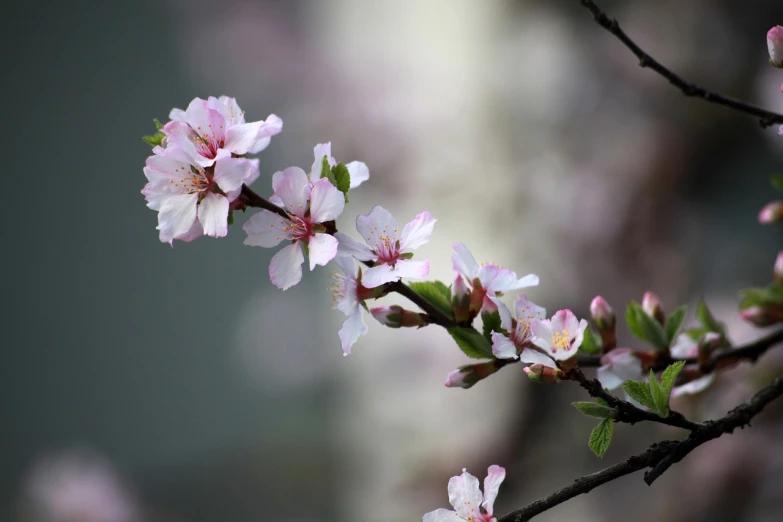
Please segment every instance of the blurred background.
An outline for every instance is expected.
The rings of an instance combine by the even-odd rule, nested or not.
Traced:
[[[285,129],[260,156],[262,174],[253,189],[269,196],[271,173],[291,165],[310,166],[314,144],[331,140],[338,161],[363,160],[370,168],[372,180],[355,191],[338,225],[351,230],[354,218],[380,202],[404,223],[424,208],[439,218],[433,241],[416,254],[431,260],[433,277],[451,281],[450,244],[464,240],[479,260],[491,260],[542,280],[527,296],[550,309],[569,307],[584,317],[591,298],[600,293],[619,309],[648,289],[658,293],[669,310],[704,296],[738,343],[762,335],[737,319],[736,294],[740,287],[766,284],[782,238],[778,229],[757,225],[756,213],[774,195],[767,179],[783,167],[783,138],[744,115],[683,96],[659,77],[638,67],[634,58],[575,1],[365,0],[313,1],[188,0],[99,2],[16,2],[4,10],[2,46],[7,195],[1,209],[4,226],[0,384],[0,519],[25,522],[417,521],[427,511],[447,506],[446,481],[464,467],[482,479],[489,464],[499,463],[509,470],[495,509],[500,515],[643,449],[652,441],[680,435],[657,426],[621,426],[605,459],[596,459],[585,445],[593,422],[568,406],[585,395],[574,385],[536,386],[514,365],[467,391],[443,387],[446,373],[467,361],[442,329],[386,330],[375,324],[344,359],[336,335],[344,316],[330,309],[327,270],[306,272],[302,284],[282,293],[266,277],[272,250],[243,247],[242,214],[226,239],[167,245],[157,242],[156,213],[147,209],[140,193],[152,119],[207,95],[235,95],[251,122],[274,112],[285,121]],[[540,521],[778,521],[783,507],[783,410],[777,403],[747,429],[704,446],[648,489],[639,473],[614,482],[537,517]],[[783,20],[783,3],[666,0],[658,2],[600,2],[647,51],[692,82],[783,112],[783,72],[768,66],[765,33]],[[711,390],[675,406],[698,419],[723,415],[783,368],[781,353],[770,353],[758,364],[723,374]],[[623,329],[620,343],[637,346]]]

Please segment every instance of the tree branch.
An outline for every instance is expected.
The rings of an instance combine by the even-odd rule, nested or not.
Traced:
[[[538,500],[503,517],[499,518],[499,522],[524,522],[572,498],[590,491],[596,487],[642,469],[651,468],[645,475],[645,481],[649,485],[672,465],[686,456],[695,448],[726,433],[731,433],[735,429],[749,424],[751,419],[760,412],[771,402],[783,394],[783,377],[778,377],[770,384],[758,392],[747,402],[734,409],[721,419],[708,422],[694,430],[688,438],[683,441],[664,441],[653,444],[644,452],[628,459],[624,462],[604,469],[596,473],[578,478],[570,485],[548,496]]]
[[[591,12],[596,22],[622,42],[639,60],[639,67],[649,68],[666,79],[686,96],[700,98],[706,101],[728,107],[757,117],[763,129],[777,123],[783,123],[783,115],[769,111],[741,100],[710,91],[702,87],[687,81],[664,66],[638,46],[620,27],[616,20],[608,17],[592,0],[580,0],[582,5]]]

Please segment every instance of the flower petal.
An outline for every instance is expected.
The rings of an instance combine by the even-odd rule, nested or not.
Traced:
[[[449,480],[448,487],[449,501],[459,515],[468,520],[475,515],[476,519],[480,514],[480,506],[483,500],[483,496],[479,488],[479,480],[463,469],[462,475],[453,477]]]
[[[308,245],[309,254],[308,252],[311,272],[317,265],[324,266],[336,256],[338,247],[338,240],[330,235],[321,233],[317,233],[310,237]]]
[[[256,144],[260,130],[264,122],[262,121],[235,125],[229,128],[226,133],[223,148],[230,151],[234,154],[241,155],[247,154]]]
[[[158,227],[160,239],[163,242],[171,243],[180,236],[184,235],[190,231],[197,216],[197,208],[198,194],[190,194],[176,195],[166,199],[162,204],[158,216]]]
[[[387,210],[380,206],[375,206],[369,214],[357,216],[357,230],[373,250],[379,251],[386,241],[390,238],[396,239],[397,235],[397,221]]]
[[[671,396],[674,397],[679,397],[679,396],[696,394],[704,390],[711,385],[715,378],[715,374],[711,373],[702,377],[689,382],[681,386],[675,387],[672,389]]]
[[[498,310],[501,320],[501,327],[508,331],[510,331],[512,327],[512,319],[511,314],[507,306],[496,297],[490,295],[489,299],[497,306]]]
[[[421,261],[419,260],[398,260],[395,265],[394,272],[399,278],[422,279],[426,278],[429,273],[430,268],[430,264],[428,260]]]
[[[288,230],[290,222],[276,214],[266,210],[262,210],[255,214],[243,225],[243,229],[247,234],[244,244],[249,246],[274,247],[282,241],[293,238]]]
[[[227,235],[228,223],[229,202],[227,198],[221,195],[209,192],[206,196],[198,205],[198,219],[204,229],[204,234],[213,237],[223,237]]]
[[[442,508],[433,511],[428,513],[423,516],[423,522],[465,522],[465,519],[457,514],[456,512],[452,511]]]
[[[273,256],[269,268],[269,274],[271,282],[280,289],[285,290],[301,281],[302,275],[302,271],[301,266],[304,261],[304,257],[301,246],[296,242],[282,249]]]
[[[698,353],[698,343],[689,336],[691,335],[684,333],[677,336],[674,344],[670,348],[670,353],[673,358],[684,359],[691,357],[695,357]]]
[[[336,166],[336,160],[331,155],[331,142],[321,144],[317,144],[314,148],[314,162],[311,168],[310,178],[313,182],[322,178],[323,173],[322,170],[323,159],[325,155],[330,166]]]
[[[352,189],[357,187],[369,179],[370,175],[368,167],[365,163],[358,161],[353,161],[346,165],[350,175],[350,188]]]
[[[557,368],[556,363],[548,356],[538,351],[531,348],[524,348],[519,356],[521,362],[531,364],[540,364],[552,368]]]
[[[338,248],[338,256],[343,257],[352,257],[360,261],[369,261],[376,258],[368,246],[352,238],[346,234],[338,231],[335,236],[339,243]]]
[[[323,178],[312,182],[310,205],[310,220],[314,223],[322,223],[328,221],[335,220],[343,211],[345,204],[345,195],[340,191],[326,178]]]
[[[452,257],[453,270],[464,276],[472,286],[473,279],[478,275],[479,266],[475,259],[465,245],[461,242],[451,245],[455,253]]]
[[[343,325],[338,333],[343,351],[345,356],[349,355],[353,346],[360,336],[365,335],[368,329],[363,320],[363,315],[360,307],[356,307],[354,313],[348,316]]]
[[[374,288],[382,285],[388,282],[397,281],[399,277],[391,266],[387,264],[380,264],[367,269],[364,273],[362,280],[362,285],[367,288]]]
[[[240,158],[233,158],[229,157],[218,160],[215,164],[214,180],[223,192],[229,192],[241,188],[243,184],[247,180],[253,175],[254,164],[251,160]]]
[[[307,204],[310,198],[310,184],[306,174],[303,170],[297,167],[290,167],[282,171],[277,172],[273,175],[272,182],[274,192],[280,198],[283,203],[282,207],[290,214],[303,218],[307,208]]]
[[[548,320],[539,320],[533,322],[531,325],[531,331],[533,335],[531,342],[551,355],[552,353],[552,342],[553,328],[551,322]]]
[[[493,512],[494,502],[498,493],[500,485],[506,477],[506,471],[504,468],[497,465],[493,465],[488,468],[488,474],[484,481],[484,500],[482,504],[488,515],[492,516]]]
[[[516,359],[518,356],[518,351],[516,345],[506,336],[498,332],[494,332],[491,334],[492,344],[492,352],[495,357],[502,359]]]
[[[529,274],[518,279],[508,286],[507,291],[512,291],[535,286],[539,286],[539,277],[534,274]]]
[[[624,380],[614,373],[611,365],[603,365],[597,369],[596,377],[604,389],[613,390],[620,387],[623,384]]]
[[[405,225],[400,236],[400,252],[408,252],[417,248],[429,242],[437,219],[436,219],[428,212],[426,211],[419,214],[411,221]]]

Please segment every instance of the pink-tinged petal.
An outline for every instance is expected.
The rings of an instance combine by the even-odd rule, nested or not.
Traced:
[[[277,194],[272,194],[268,199],[271,203],[277,206],[282,208],[284,206],[284,202],[282,200]]]
[[[175,238],[179,241],[190,242],[204,235],[203,229],[198,219],[194,221],[193,225],[189,231],[182,235]]]
[[[516,280],[508,286],[506,291],[512,291],[535,286],[539,286],[539,277],[534,274],[529,274],[525,276]]]
[[[228,98],[224,96],[217,98],[210,96],[207,100],[207,107],[220,113],[224,120],[226,129],[243,122],[234,121],[229,106],[223,101]]]
[[[308,245],[309,247],[309,254],[308,252],[311,272],[317,265],[324,266],[336,257],[338,246],[338,240],[330,235],[321,233],[317,233],[310,237]]]
[[[497,465],[493,465],[488,468],[488,474],[484,481],[484,500],[482,504],[488,515],[492,516],[493,512],[494,502],[497,496],[501,484],[505,478],[506,474],[506,470],[504,468]]]
[[[452,257],[453,270],[457,272],[463,276],[472,284],[473,279],[478,276],[479,266],[475,259],[465,245],[462,242],[451,245],[455,253]]]
[[[523,295],[519,295],[516,299],[514,305],[517,319],[523,319],[530,323],[531,323],[535,320],[541,320],[546,318],[546,309],[537,305],[531,301],[530,301]]]
[[[441,508],[437,510],[425,514],[423,518],[423,522],[465,522],[465,519],[457,514],[456,512]]]
[[[240,124],[232,127],[227,130],[223,148],[230,151],[234,154],[241,155],[247,154],[251,148],[255,145],[258,138],[258,135],[264,122],[260,121],[255,122]]]
[[[436,219],[428,212],[426,211],[419,214],[411,221],[405,225],[400,236],[400,252],[408,252],[417,248],[429,242],[437,219]]]
[[[539,320],[533,322],[531,325],[531,332],[533,336],[531,342],[548,353],[548,354],[552,354],[552,346],[553,326],[549,320]]]
[[[367,245],[352,238],[346,234],[338,231],[335,236],[339,243],[338,248],[338,256],[343,257],[353,257],[360,261],[369,261],[375,259],[375,256]]]
[[[292,239],[290,232],[286,230],[289,226],[290,222],[278,215],[266,210],[262,210],[255,214],[243,225],[243,229],[247,234],[244,244],[249,246],[274,247],[282,241]]]
[[[273,189],[283,203],[282,207],[290,214],[303,218],[307,209],[308,202],[310,198],[310,184],[306,174],[303,170],[297,167],[290,167],[282,171],[275,173],[272,178]]]
[[[625,381],[616,374],[614,372],[610,365],[603,365],[597,369],[596,377],[604,389],[613,390],[620,387]]]
[[[304,261],[304,257],[301,246],[296,242],[282,249],[273,256],[269,268],[269,274],[271,282],[280,289],[285,290],[301,281],[302,275],[302,270],[301,266]]]
[[[577,329],[575,333],[571,330],[569,330],[573,338],[573,342],[571,344],[571,349],[570,351],[575,353],[581,345],[583,341],[585,331],[588,325],[587,321],[584,318],[577,323]]]
[[[256,142],[248,149],[248,153],[255,154],[262,151],[269,145],[272,136],[279,134],[282,130],[283,126],[283,122],[280,118],[273,114],[272,114],[262,124],[258,134]]]
[[[500,316],[501,322],[501,327],[506,330],[510,331],[512,327],[512,317],[510,312],[507,306],[496,297],[492,296],[488,298],[494,303],[498,310]]]
[[[498,332],[494,332],[491,334],[492,342],[492,351],[494,356],[501,359],[516,359],[518,356],[518,350],[515,344],[506,336]]]
[[[193,130],[191,128],[184,120],[184,115],[182,119],[176,119],[172,118],[172,121],[168,122],[160,129],[168,138],[181,137],[189,137],[193,134]],[[184,111],[180,111],[184,114]]]
[[[226,122],[221,113],[213,109],[208,108],[206,100],[195,99],[189,106],[186,112],[186,121],[196,133],[210,143],[218,143],[224,139]]]
[[[312,182],[310,206],[310,220],[314,223],[321,223],[334,220],[342,213],[345,205],[345,199],[344,194],[332,185],[328,179],[324,178]]]
[[[557,366],[555,362],[548,356],[536,350],[529,348],[524,348],[519,356],[520,362],[530,364],[540,364],[552,368],[556,368]]]
[[[179,121],[184,122],[186,117],[186,112],[183,110],[175,108],[171,110],[169,115],[169,119],[175,121]]]
[[[441,508],[434,511],[428,513],[423,516],[423,522],[465,522],[465,519],[457,514],[456,512]]]
[[[220,111],[224,116],[228,127],[239,124],[245,123],[244,113],[237,103],[235,98],[223,95],[218,98],[218,102],[226,109]]]
[[[562,309],[557,311],[552,317],[550,321],[550,324],[552,332],[560,332],[566,329],[566,324],[573,315],[571,311],[566,309]]]
[[[221,195],[209,192],[206,196],[198,205],[198,219],[204,230],[204,234],[213,237],[223,237],[227,235],[228,226],[227,222],[229,209],[229,202],[227,198]]]
[[[350,175],[350,188],[352,189],[357,187],[369,179],[370,175],[368,167],[365,163],[358,161],[354,161],[347,164],[346,166]]]
[[[642,365],[641,360],[635,355],[633,350],[626,348],[617,348],[609,352],[601,357],[601,368],[607,368],[623,382],[626,380],[643,380]],[[599,367],[599,374],[601,373]]]
[[[162,155],[190,165],[196,165],[202,167],[206,167],[210,166],[214,163],[215,159],[205,157],[199,154],[195,146],[191,135],[186,135],[182,136],[174,136],[167,138],[168,144]],[[177,122],[170,122],[167,126],[172,124]]]
[[[323,174],[322,170],[323,160],[326,156],[329,165],[334,166],[337,164],[335,159],[331,155],[331,142],[321,144],[317,144],[314,148],[314,162],[311,168],[311,172],[310,177],[311,181],[315,181],[321,178]]]
[[[157,228],[160,232],[160,241],[169,243],[190,231],[197,216],[197,210],[198,194],[184,194],[173,196],[167,199],[162,203],[158,218],[159,224]]]
[[[449,501],[459,515],[468,520],[473,516],[478,517],[480,514],[480,506],[483,500],[483,496],[479,488],[479,480],[463,469],[462,475],[453,477],[449,480],[448,487]]]
[[[415,260],[400,260],[395,263],[394,272],[399,278],[420,279],[426,278],[429,273],[430,265],[428,260],[423,261]]]
[[[715,374],[712,373],[692,381],[684,385],[672,388],[671,397],[679,397],[685,395],[691,395],[696,394],[704,390],[711,385],[715,378]]]
[[[375,206],[369,214],[362,216],[358,216],[356,222],[358,231],[370,247],[377,252],[378,252],[388,239],[397,237],[397,221],[387,210],[380,206]]]
[[[364,322],[361,307],[356,307],[354,312],[346,319],[338,334],[341,342],[341,346],[345,356],[349,355],[352,347],[356,342],[360,336],[366,334],[368,329]]]
[[[677,336],[674,344],[670,348],[670,353],[673,358],[684,359],[697,356],[698,354],[698,343],[690,337],[690,335],[684,333]]]
[[[397,281],[399,277],[391,266],[387,264],[382,264],[367,269],[364,273],[362,280],[362,285],[367,288],[374,288],[382,285],[388,282]]]
[[[229,192],[239,189],[253,173],[254,164],[251,160],[240,158],[225,158],[215,162],[214,180],[223,192]]]

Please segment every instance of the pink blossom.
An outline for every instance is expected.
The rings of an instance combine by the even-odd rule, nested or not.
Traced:
[[[347,318],[338,334],[345,357],[350,354],[351,348],[362,335],[366,334],[367,327],[363,319],[363,308],[366,312],[365,299],[371,297],[373,293],[364,287],[361,282],[362,274],[361,269],[357,269],[354,259],[350,257],[338,257],[334,260],[342,270],[343,274],[333,272],[330,276],[334,279],[334,283],[330,288],[333,295],[333,302],[332,306],[345,314]]]
[[[147,159],[144,173],[149,181],[142,191],[148,207],[159,212],[157,228],[160,232],[160,240],[171,244],[175,240],[190,241],[202,235],[220,237],[227,236],[229,205],[241,192],[242,185],[252,183],[258,176],[258,159],[233,158],[227,151],[222,151],[213,161],[213,165],[209,167],[200,166],[198,156],[192,143],[185,142],[178,144],[172,144]]]
[[[567,310],[560,310],[549,320],[534,321],[531,327],[533,334],[532,342],[550,356],[557,361],[569,359],[575,355],[583,340],[584,332],[587,326],[587,321],[583,319],[579,321],[571,311]],[[550,368],[555,365],[549,364]]]
[[[361,261],[373,261],[373,266],[364,273],[363,284],[368,288],[374,288],[401,278],[423,279],[429,272],[429,261],[417,261],[411,260],[413,250],[429,242],[436,220],[428,211],[419,214],[403,228],[399,235],[397,221],[387,210],[380,206],[375,206],[369,214],[357,217],[357,229],[365,240],[367,246],[343,233],[335,234],[339,242],[340,255],[353,257]]]
[[[778,25],[770,29],[767,34],[767,41],[770,63],[776,67],[783,68],[783,26]]]
[[[337,165],[337,161],[331,156],[331,142],[316,145],[314,149],[314,162],[312,166],[310,176],[312,182],[321,178],[322,174],[323,160],[326,156],[329,166],[333,167]],[[365,163],[358,161],[353,161],[345,165],[350,175],[350,188],[352,189],[357,187],[370,178],[369,169]]]
[[[514,272],[492,263],[486,263],[479,265],[464,244],[460,242],[451,246],[455,252],[452,258],[453,270],[464,277],[472,288],[472,302],[481,304],[472,307],[475,314],[480,310],[494,311],[496,307],[491,298],[507,292],[539,285],[539,277],[531,273],[519,279]]]
[[[611,390],[618,388],[627,380],[642,380],[644,376],[642,370],[642,361],[635,354],[633,350],[626,348],[618,348],[609,352],[601,357],[601,365],[597,371],[597,377],[603,388]]]
[[[222,96],[218,98],[210,97],[206,100],[196,98],[191,102],[186,110],[175,109],[170,112],[171,121],[164,126],[162,131],[166,136],[167,144],[180,144],[184,141],[193,144],[198,155],[198,165],[205,167],[212,165],[223,150],[237,156],[258,153],[267,147],[272,137],[282,131],[282,120],[274,115],[270,115],[266,121],[245,122],[244,113],[233,98]]]
[[[274,202],[280,205],[288,215],[287,219],[271,211],[263,210],[251,217],[244,226],[247,236],[244,243],[251,246],[274,247],[282,241],[291,241],[290,245],[283,248],[272,258],[269,268],[270,280],[279,288],[284,290],[298,283],[302,276],[301,266],[304,261],[303,248],[307,248],[311,271],[317,265],[325,265],[334,258],[337,252],[337,240],[326,232],[322,223],[336,219],[344,209],[344,195],[325,178],[311,183],[303,170],[297,167],[291,167],[273,175]]]
[[[438,509],[423,516],[423,522],[496,522],[497,518],[493,516],[494,503],[498,493],[500,485],[505,478],[505,468],[495,465],[488,467],[488,474],[484,481],[484,491],[483,496],[479,486],[479,480],[464,469],[462,475],[450,478],[448,485],[449,502],[455,510]]]
[[[514,304],[515,313],[513,318],[507,307],[496,298],[492,298],[500,314],[502,328],[508,331],[508,336],[498,332],[492,332],[492,351],[497,358],[506,359],[514,359],[519,358],[521,362],[534,364],[538,363],[552,365],[552,360],[532,345],[532,333],[531,326],[534,321],[546,319],[546,310],[527,300],[524,295],[519,295]]]

